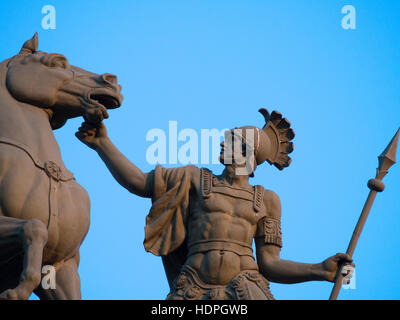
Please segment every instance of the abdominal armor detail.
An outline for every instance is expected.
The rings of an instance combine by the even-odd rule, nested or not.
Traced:
[[[201,192],[204,199],[207,199],[212,192],[223,194],[237,198],[239,198],[253,202],[253,209],[258,219],[256,237],[263,237],[265,243],[275,245],[281,248],[282,246],[282,237],[280,220],[268,217],[263,206],[263,202],[264,188],[259,185],[254,186],[253,192],[243,189],[232,188],[222,184],[218,180],[208,169],[202,168],[201,171]],[[240,250],[228,250],[235,252],[240,255],[247,255],[252,256],[252,251],[249,253],[248,245],[245,245],[246,249]],[[215,241],[216,249],[220,249],[221,244]],[[208,241],[207,247],[210,248],[210,241]],[[200,251],[198,245],[196,252]],[[190,251],[191,244],[189,244],[189,253]]]
[[[253,187],[253,190],[249,190],[236,188],[227,185],[218,180],[208,169],[202,168],[201,171],[201,193],[205,201],[213,193],[217,193],[232,197],[237,199],[241,199],[253,202],[253,209],[256,223],[260,221],[266,214],[263,204],[264,187],[258,185]],[[189,255],[201,252],[206,252],[211,250],[228,251],[233,252],[240,256],[248,256],[254,258],[252,247],[252,243],[245,243],[240,241],[236,241],[232,239],[210,239],[206,240],[198,241],[188,243]]]

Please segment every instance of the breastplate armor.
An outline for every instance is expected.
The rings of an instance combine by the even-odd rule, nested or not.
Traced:
[[[264,188],[261,186],[255,186],[251,189],[245,189],[233,187],[225,184],[212,174],[213,173],[207,169],[203,168],[201,170],[201,179],[200,183],[201,193],[205,203],[212,193],[216,193],[242,200],[247,201],[251,203],[255,218],[255,223],[265,216],[266,212],[263,203],[263,196]],[[251,243],[230,239],[206,239],[198,241],[189,242],[188,245],[189,251],[189,255],[201,252],[206,252],[211,250],[230,251],[242,256],[251,256],[254,260],[254,257]]]

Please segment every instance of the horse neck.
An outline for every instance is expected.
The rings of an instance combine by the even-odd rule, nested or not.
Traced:
[[[13,98],[6,87],[7,60],[0,64],[0,138],[6,138],[23,144],[27,146],[44,161],[51,160],[64,167],[61,157],[60,149],[52,131],[47,113],[40,108],[24,103],[18,101]]]

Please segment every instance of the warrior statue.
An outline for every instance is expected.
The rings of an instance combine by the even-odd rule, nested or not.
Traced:
[[[343,264],[350,264],[352,260],[347,254],[339,253],[317,264],[301,263],[280,259],[280,252],[282,247],[280,199],[275,193],[260,186],[249,185],[249,177],[253,177],[256,167],[266,161],[281,170],[289,165],[291,160],[288,155],[293,149],[294,132],[290,127],[289,121],[276,111],[269,114],[267,110],[261,108],[266,123],[262,129],[252,126],[238,128],[228,131],[221,145],[220,161],[225,167],[221,175],[214,175],[210,170],[192,165],[168,169],[159,165],[152,171],[148,173],[143,172],[118,151],[108,137],[106,129],[103,123],[95,125],[87,121],[83,123],[76,135],[84,143],[98,153],[116,180],[124,187],[136,195],[152,199],[152,206],[146,220],[144,245],[146,250],[162,258],[170,288],[167,298],[172,300],[193,299],[248,299],[267,300],[274,299],[269,288],[269,281],[281,283],[296,283],[315,280],[333,281],[339,267]],[[256,260],[251,247],[255,239]]]

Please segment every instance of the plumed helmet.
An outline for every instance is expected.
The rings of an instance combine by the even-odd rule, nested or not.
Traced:
[[[258,111],[264,116],[265,124],[261,130],[259,129],[258,141],[256,151],[256,160],[257,166],[265,161],[281,170],[290,165],[292,159],[287,155],[293,151],[293,142],[290,141],[295,137],[294,130],[290,128],[290,123],[286,118],[282,118],[282,114],[277,111],[273,111],[270,115],[266,108],[262,108]]]

